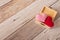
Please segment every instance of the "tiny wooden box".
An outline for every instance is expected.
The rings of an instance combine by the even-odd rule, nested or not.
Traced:
[[[56,17],[57,11],[53,10],[53,9],[46,6],[44,6],[42,10],[41,9],[40,14],[43,13],[47,14],[48,16],[52,17],[52,21],[54,21],[55,17]],[[37,23],[42,26],[50,28],[51,27],[49,27],[43,23],[36,20]]]

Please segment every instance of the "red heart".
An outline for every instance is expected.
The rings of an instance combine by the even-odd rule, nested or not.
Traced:
[[[45,21],[46,22],[44,22],[47,26],[52,27],[54,26],[54,22],[53,24],[52,19],[50,16],[48,16]]]

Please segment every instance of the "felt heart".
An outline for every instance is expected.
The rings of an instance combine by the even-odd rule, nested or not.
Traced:
[[[50,16],[48,16],[45,21],[46,22],[44,22],[47,26],[52,27],[54,26],[54,22],[53,24],[52,19]]]
[[[45,22],[45,21],[47,17],[47,15],[43,13],[41,14],[36,15],[36,20],[43,22]]]

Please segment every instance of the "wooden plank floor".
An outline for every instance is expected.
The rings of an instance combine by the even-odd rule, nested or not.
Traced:
[[[57,11],[58,12],[54,23],[55,25],[53,26],[55,27],[50,30],[46,30],[47,32],[46,31],[42,37],[41,38],[41,34],[43,33],[41,33],[37,36],[35,36],[37,37],[32,40],[60,40],[60,8],[59,10],[60,6],[60,0],[58,2],[51,6],[51,7]]]
[[[50,29],[45,32],[44,33],[41,37],[41,34],[43,33],[41,33],[32,40],[60,40],[60,17],[55,21],[55,25],[56,24],[54,28]]]
[[[2,6],[11,1],[12,0],[0,0],[0,6]]]
[[[13,33],[12,36],[6,38],[5,40],[31,40],[41,32],[46,28],[41,27],[35,23],[35,19],[34,19],[28,23],[27,24],[20,28],[15,32],[14,31],[14,35]]]
[[[11,1],[4,5],[0,7],[0,23],[7,19],[8,18],[12,16],[18,12],[26,7],[35,1],[36,0],[11,0]]]
[[[22,27],[20,28],[15,32],[11,35],[4,40],[33,40],[38,34],[42,32],[45,28],[41,27],[35,23],[35,19],[32,20],[28,23]],[[36,38],[35,40],[37,40]],[[39,38],[39,40],[40,40],[40,39]]]
[[[30,20],[27,24],[23,25],[24,26],[15,31],[15,32],[3,40],[31,40],[38,35],[40,32],[42,32],[45,28],[41,27],[35,23],[35,19]],[[4,5],[2,7],[0,7],[0,9],[1,11],[0,11],[1,13],[0,14],[1,15],[1,18],[0,19],[1,19],[1,22],[2,22],[12,16],[12,15],[15,15],[18,11],[22,10],[24,8],[32,3],[32,2],[34,2],[34,0],[31,1],[31,0],[28,1],[26,0],[24,1],[24,0],[16,0],[15,1],[13,0],[13,1],[11,1],[11,2],[5,5]],[[50,6],[51,4],[49,4],[49,2],[51,3],[51,1],[48,2],[48,4],[46,2],[44,2],[47,6]],[[35,5],[39,7],[41,6]],[[25,3],[26,3],[26,6],[25,6]],[[25,1],[27,1],[27,3]],[[17,1],[17,4],[16,1]],[[21,3],[21,4],[18,4]],[[34,12],[34,11],[31,11]],[[19,6],[19,5],[21,5]],[[9,6],[11,6],[9,7]],[[12,8],[14,8],[12,9]],[[39,9],[37,8],[37,9]],[[9,10],[7,11],[7,10]],[[3,12],[3,11],[5,11]],[[47,0],[46,0],[47,1]],[[28,2],[29,2],[29,3]],[[28,4],[27,3],[28,3]],[[44,4],[43,4],[44,5]],[[33,9],[34,9],[34,8]],[[1,9],[2,9],[2,10]],[[36,10],[35,11],[36,11]],[[38,12],[38,11],[37,11]],[[8,16],[7,16],[8,15]],[[17,26],[18,27],[18,26]]]

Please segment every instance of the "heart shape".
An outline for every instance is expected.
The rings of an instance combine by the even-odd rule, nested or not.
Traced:
[[[49,16],[48,16],[45,21],[44,23],[48,26],[51,27],[55,26],[54,25],[54,24],[51,17]]]
[[[45,21],[47,17],[47,15],[43,13],[41,14],[36,15],[36,20],[43,22],[45,22]]]

